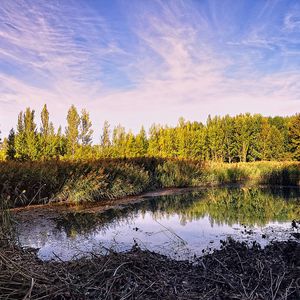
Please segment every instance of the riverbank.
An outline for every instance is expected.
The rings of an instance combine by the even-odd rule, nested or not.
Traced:
[[[250,247],[243,243],[231,241],[226,242],[222,249],[195,259],[193,263],[186,261],[176,261],[155,253],[140,250],[137,246],[127,253],[117,253],[111,252],[103,256],[94,255],[90,258],[84,258],[68,262],[43,262],[38,260],[34,251],[24,250],[14,247],[0,249],[0,263],[1,267],[0,280],[0,299],[7,299],[170,299],[265,299],[300,299],[300,244],[295,241],[281,242],[276,242],[262,249],[256,243]]]
[[[210,186],[235,183],[246,183],[280,185],[300,185],[300,162],[262,162],[227,164],[207,163],[197,161],[175,160],[170,160],[154,158],[138,158],[136,159],[112,159],[76,162],[72,161],[19,162],[14,161],[0,162],[0,199],[10,208],[37,204],[58,203],[78,204],[92,202],[98,202],[139,195],[149,191],[155,191],[165,188],[173,188]]]

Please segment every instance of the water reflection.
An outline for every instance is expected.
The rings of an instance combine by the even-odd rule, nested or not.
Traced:
[[[184,258],[194,253],[200,254],[203,249],[218,248],[220,239],[224,239],[228,236],[246,240],[257,240],[263,244],[274,238],[286,238],[291,219],[300,219],[300,194],[299,189],[253,188],[211,188],[204,190],[177,195],[173,195],[150,198],[142,202],[129,205],[121,209],[111,209],[104,213],[87,213],[79,212],[65,213],[57,218],[49,220],[39,220],[38,216],[30,223],[20,224],[19,237],[21,244],[38,248],[40,257],[44,259],[51,259],[57,255],[64,259],[69,259],[74,255],[80,255],[92,252],[98,252],[112,246],[116,251],[129,249],[135,241],[145,248],[180,258]],[[262,240],[262,234],[267,238]],[[252,228],[250,232],[248,227]]]

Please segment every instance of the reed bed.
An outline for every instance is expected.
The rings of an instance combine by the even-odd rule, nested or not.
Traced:
[[[44,204],[52,202],[66,202],[74,204],[105,199],[112,199],[135,195],[148,191],[161,188],[180,187],[192,187],[206,185],[213,185],[252,181],[257,184],[288,185],[300,185],[300,162],[262,162],[227,164],[223,163],[206,163],[198,161],[176,160],[153,158],[124,159],[107,159],[87,161],[66,161],[20,162],[12,161],[0,162],[0,201],[7,200],[10,207],[37,204]]]

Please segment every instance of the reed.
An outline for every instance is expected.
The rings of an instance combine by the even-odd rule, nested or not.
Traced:
[[[260,162],[228,164],[224,163],[205,163],[198,161],[162,159],[158,158],[144,158],[124,159],[109,159],[78,161],[59,161],[55,160],[40,162],[22,162],[10,161],[0,162],[0,181],[1,199],[5,199],[9,207],[37,204],[45,204],[51,202],[67,202],[76,204],[81,202],[96,201],[103,199],[112,199],[139,194],[143,192],[160,188],[185,187],[226,184],[241,182],[252,182],[258,184],[287,185],[300,185],[300,162]]]

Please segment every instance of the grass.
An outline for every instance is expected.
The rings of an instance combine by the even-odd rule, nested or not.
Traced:
[[[258,162],[236,163],[232,164],[224,163],[209,163],[204,173],[205,174],[203,180],[208,183],[232,183],[250,181],[256,184],[288,185],[295,186],[300,185],[300,163],[291,161],[282,162],[270,161],[260,161]]]
[[[243,182],[252,182],[258,184],[287,185],[300,185],[300,162],[262,162],[227,164],[223,163],[203,163],[198,161],[176,160],[168,160],[156,158],[137,158],[135,159],[107,159],[88,161],[58,161],[54,160],[41,162],[18,162],[12,161],[0,162],[0,181],[1,199],[6,201],[9,207],[22,206],[33,204],[43,204],[51,202],[58,202],[79,203],[93,201],[101,201],[101,199],[112,199],[135,195],[151,190],[162,188],[183,187],[191,187],[205,185],[213,185]]]

